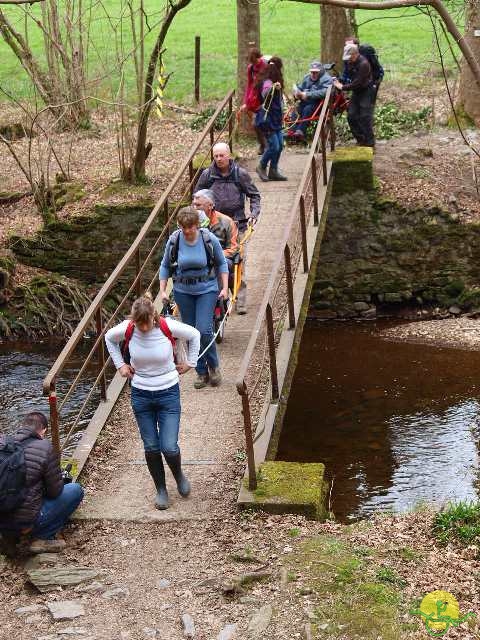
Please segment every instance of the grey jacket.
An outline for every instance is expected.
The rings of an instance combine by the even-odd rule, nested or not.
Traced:
[[[58,455],[56,454],[50,441],[39,437],[36,433],[34,428],[23,426],[18,429],[14,436],[15,440],[20,442],[30,438],[29,442],[25,445],[24,450],[26,469],[26,493],[25,500],[17,510],[3,522],[8,526],[23,525],[31,524],[36,520],[44,498],[54,499],[59,496],[64,487]]]
[[[324,98],[329,87],[333,82],[333,78],[326,71],[314,82],[309,73],[305,76],[302,82],[299,86],[299,90],[306,92],[306,97],[305,102],[315,102]]]
[[[243,221],[245,217],[245,198],[248,198],[250,202],[250,216],[256,218],[260,215],[260,194],[247,171],[231,160],[229,173],[224,177],[214,162],[206,169],[201,174],[195,190],[206,189],[211,189],[215,197],[215,209],[231,217],[238,222],[241,229],[247,226]]]

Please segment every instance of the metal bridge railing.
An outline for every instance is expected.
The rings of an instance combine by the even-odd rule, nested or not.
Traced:
[[[144,291],[158,286],[159,252],[173,227],[177,212],[184,204],[185,198],[192,196],[198,175],[213,158],[213,146],[226,133],[231,150],[232,146],[235,113],[233,109],[233,89],[223,99],[198,137],[170,183],[148,217],[129,249],[101,288],[43,381],[43,392],[49,399],[52,442],[57,451],[62,450],[76,428],[95,394],[99,389],[101,402],[107,400],[107,370],[114,371],[111,359],[105,357],[104,334],[118,320],[120,313],[128,309],[133,299]],[[85,383],[86,395],[79,410],[75,412],[73,422],[68,433],[61,444],[59,428],[62,411],[81,379],[85,379],[94,367],[96,378]],[[76,372],[73,380],[66,388],[62,398],[57,398],[57,380],[67,366]],[[91,332],[94,336],[94,343],[85,357],[77,358],[80,347],[91,343]],[[201,166],[194,170],[194,158],[199,151],[205,154]],[[163,215],[163,228],[156,238],[151,235]],[[217,122],[226,109],[228,114],[223,125],[219,130]],[[83,362],[76,366],[73,360]]]
[[[247,455],[249,489],[254,490],[257,485],[252,418],[252,399],[257,391],[261,388],[260,399],[263,394],[270,394],[271,403],[279,402],[279,387],[277,370],[276,349],[286,313],[288,310],[288,327],[291,331],[296,325],[293,285],[296,271],[301,265],[305,274],[309,269],[307,239],[307,227],[312,214],[315,227],[319,225],[319,182],[321,178],[321,188],[326,189],[328,181],[327,166],[327,142],[334,150],[335,142],[335,134],[333,116],[329,108],[332,90],[330,86],[327,94],[319,118],[304,170],[286,226],[283,238],[277,249],[277,254],[252,333],[236,379],[237,392],[241,395]],[[270,365],[266,371],[266,361]]]

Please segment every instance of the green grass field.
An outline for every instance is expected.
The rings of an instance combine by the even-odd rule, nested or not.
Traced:
[[[173,72],[166,93],[167,100],[185,103],[192,103],[194,66],[194,38],[197,33],[202,39],[201,94],[204,101],[222,97],[235,83],[236,63],[236,0],[192,0],[192,4],[177,15],[167,38],[165,62],[167,72]],[[418,80],[430,76],[432,64],[438,57],[433,49],[432,30],[428,18],[414,9],[384,11],[357,11],[361,40],[375,45],[386,70],[386,78],[401,83]],[[285,62],[287,87],[302,76],[310,60],[319,57],[319,7],[310,5],[276,0],[263,0],[261,4],[262,18],[262,51],[267,53],[280,55]],[[92,83],[91,94],[109,98],[117,92],[120,75],[115,65],[115,39],[111,25],[101,4],[97,4],[93,16],[89,54],[90,78],[100,77]],[[7,45],[0,38],[0,85],[19,99],[34,95],[30,81]],[[35,52],[42,52],[42,33],[34,25],[29,28],[29,41]],[[21,8],[9,8],[6,13],[14,20],[19,30],[23,31],[25,21]],[[119,14],[121,4],[120,0],[104,0],[103,5],[112,15]],[[133,87],[133,68],[130,64],[125,70],[127,86]],[[159,0],[146,0],[146,8],[158,12]],[[126,49],[131,39],[126,19],[123,36]],[[155,38],[152,34],[147,40],[147,51]],[[158,15],[149,19],[153,26]],[[34,4],[34,10],[40,12],[39,6]]]

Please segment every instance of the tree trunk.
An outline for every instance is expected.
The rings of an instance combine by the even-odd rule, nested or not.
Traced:
[[[466,116],[474,121],[476,126],[480,126],[480,90],[470,67],[464,58],[461,67],[459,98],[457,106]],[[480,4],[475,0],[466,0],[465,5],[466,18],[465,31],[465,39],[470,46],[477,60],[480,61],[480,36],[474,36],[474,30],[480,30]]]
[[[152,143],[147,143],[148,121],[153,104],[155,77],[157,66],[162,53],[162,49],[164,41],[173,20],[177,13],[189,4],[192,0],[178,0],[176,4],[172,1],[168,2],[157,39],[150,55],[149,61],[145,77],[143,105],[138,117],[137,137],[134,156],[131,165],[127,168],[122,177],[125,181],[142,182],[146,179],[146,161],[152,148]]]
[[[243,101],[246,84],[246,70],[248,62],[248,52],[251,47],[254,46],[260,49],[260,12],[258,0],[237,0],[237,98],[240,105]]]
[[[349,13],[347,9],[324,5],[320,5],[320,12],[321,55],[321,61],[325,63],[336,62],[338,72],[341,69],[343,50],[346,37],[353,35]]]

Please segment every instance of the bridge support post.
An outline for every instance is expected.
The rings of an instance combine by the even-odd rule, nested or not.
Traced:
[[[289,329],[294,329],[296,324],[295,319],[294,303],[293,292],[293,286],[291,264],[291,258],[290,247],[286,243],[284,251],[285,273],[286,281],[287,297],[289,317]]]
[[[141,260],[140,247],[138,247],[136,251],[136,275],[137,281],[136,285],[137,297],[140,297],[142,294],[142,279],[140,274],[141,266]]]
[[[323,181],[323,185],[326,186],[328,182],[327,162],[326,151],[326,135],[324,126],[322,124],[321,135],[321,145],[322,163]]]
[[[275,341],[273,317],[272,308],[269,302],[266,307],[266,320],[269,351],[269,357],[271,380],[271,393],[272,401],[278,400],[279,395],[277,366],[276,362]]]
[[[50,388],[49,400],[50,416],[50,420],[51,438],[53,447],[56,452],[60,454],[59,422],[58,407],[57,402],[57,398],[55,386],[55,381],[53,381]]]
[[[304,273],[307,273],[309,268],[308,261],[307,237],[306,230],[305,200],[302,194],[300,197],[300,214],[301,236],[302,247],[303,265],[303,269]]]
[[[247,388],[244,381],[241,395],[242,399],[242,410],[244,421],[244,426],[246,443],[246,447],[248,471],[248,487],[250,491],[254,491],[257,487],[257,481],[255,463],[253,438],[252,429],[250,408]]]
[[[212,128],[210,130],[210,152],[211,160],[213,163],[213,147],[215,140],[215,135],[213,125]]]
[[[317,171],[316,158],[315,154],[312,157],[311,169],[312,175],[312,185],[313,207],[313,216],[314,226],[318,226],[319,222],[318,196]]]
[[[335,124],[334,115],[332,114],[331,113],[329,121],[330,131],[330,143],[332,153],[335,149],[336,141],[336,135]]]
[[[99,382],[101,398],[104,402],[106,399],[106,378],[104,369],[105,363],[105,359],[104,342],[102,338],[98,346],[98,371],[101,376]],[[99,307],[96,312],[95,316],[96,320],[96,325],[97,339],[102,335],[103,325],[101,313],[101,307]]]

